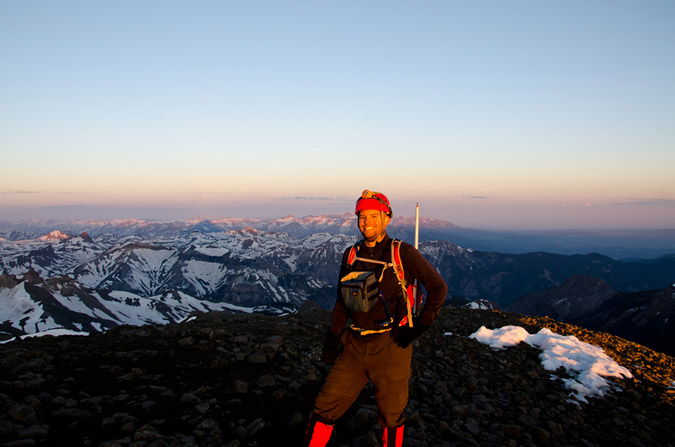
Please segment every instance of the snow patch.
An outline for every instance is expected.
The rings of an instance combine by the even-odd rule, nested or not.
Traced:
[[[202,247],[198,246],[194,249],[198,252],[207,256],[213,257],[217,257],[219,258],[229,253],[231,251],[226,248],[222,247]]]
[[[239,306],[227,303],[221,303],[220,305],[225,309],[250,314],[254,312],[254,308]]]
[[[20,337],[22,340],[28,338],[40,337],[47,336],[66,336],[64,335],[73,336],[88,336],[90,333],[76,331],[60,328],[53,329],[48,329],[42,332],[28,334]],[[0,344],[4,344],[16,340],[13,338],[11,339],[0,342]]]
[[[542,329],[536,334],[529,334],[524,328],[516,326],[506,326],[500,329],[490,330],[483,326],[470,337],[495,349],[500,350],[524,342],[542,351],[540,358],[545,369],[553,372],[562,367],[574,377],[569,379],[564,379],[565,386],[571,390],[571,394],[579,401],[587,402],[586,397],[591,396],[601,397],[612,387],[605,377],[628,378],[633,377],[629,370],[612,360],[600,347],[583,342],[572,336],[563,336],[555,333],[546,328]]]

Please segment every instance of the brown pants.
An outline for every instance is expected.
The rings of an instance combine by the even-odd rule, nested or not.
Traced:
[[[378,407],[380,424],[387,427],[397,427],[404,423],[404,411],[408,401],[408,380],[411,375],[412,344],[404,349],[394,343],[389,332],[362,337],[352,333],[348,335],[343,353],[331,369],[324,385],[315,402],[314,412],[329,421],[336,421],[346,412],[356,399],[368,380],[373,384]]]

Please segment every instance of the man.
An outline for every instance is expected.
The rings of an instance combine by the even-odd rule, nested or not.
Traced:
[[[383,428],[382,441],[384,446],[402,446],[404,411],[408,401],[408,380],[411,374],[412,341],[428,329],[439,314],[447,293],[447,286],[441,277],[416,249],[409,244],[402,242],[398,251],[403,269],[406,284],[411,284],[415,278],[427,290],[427,299],[422,313],[409,321],[407,297],[392,265],[393,244],[385,230],[392,216],[391,204],[384,194],[365,190],[356,202],[355,212],[358,217],[358,227],[363,237],[354,250],[350,247],[344,252],[340,272],[340,279],[352,272],[374,272],[378,291],[375,298],[363,301],[367,307],[353,305],[350,294],[343,292],[346,287],[338,283],[338,294],[324,348],[323,361],[333,366],[316,401],[303,446],[324,447],[329,440],[335,421],[347,411],[369,380],[373,383],[379,412],[378,421]],[[341,335],[346,327],[348,332],[341,353],[339,347]]]

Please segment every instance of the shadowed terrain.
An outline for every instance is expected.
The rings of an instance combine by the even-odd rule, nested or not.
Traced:
[[[257,446],[300,445],[314,399],[328,370],[319,360],[330,312],[312,310],[287,316],[233,315],[223,311],[199,314],[188,322],[138,327],[122,326],[88,336],[42,337],[0,345],[0,446]],[[614,445],[674,445],[671,427],[674,416],[675,359],[611,335],[593,332],[545,318],[525,317],[515,314],[450,307],[443,310],[435,325],[416,342],[404,446],[516,445]],[[556,371],[556,379],[541,366],[539,351],[523,343],[500,352],[467,337],[482,326],[493,328],[519,324],[532,333],[544,327],[603,347],[609,356],[632,372],[634,378],[615,382],[615,391],[602,398],[589,398],[587,403],[576,403],[562,383],[565,371]],[[377,446],[377,412],[371,386],[366,386],[358,401],[337,425],[330,446]]]

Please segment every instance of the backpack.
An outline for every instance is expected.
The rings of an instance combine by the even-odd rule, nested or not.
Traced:
[[[400,249],[401,241],[397,239],[392,239],[391,248],[391,262],[388,263],[383,261],[361,258],[356,255],[359,248],[359,243],[353,245],[350,249],[347,260],[348,267],[351,267],[357,260],[368,263],[372,263],[384,265],[384,268],[378,282],[381,281],[384,271],[387,267],[392,267],[395,273],[402,290],[404,298],[406,302],[407,313],[400,322],[400,326],[408,325],[409,327],[413,327],[413,309],[417,310],[419,306],[419,302],[417,294],[416,280],[414,285],[408,285],[405,279],[404,271],[400,256]]]

